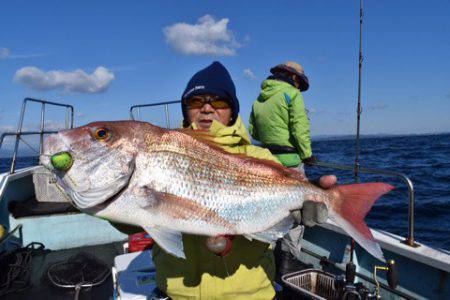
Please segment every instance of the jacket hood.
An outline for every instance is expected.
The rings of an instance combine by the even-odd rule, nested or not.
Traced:
[[[276,94],[281,92],[285,92],[288,89],[296,89],[288,83],[283,81],[270,79],[268,79],[262,82],[261,89],[262,89],[258,98],[257,101],[262,102],[264,102],[271,97]]]
[[[215,120],[213,120],[212,124],[209,130],[214,137],[215,142],[222,146],[228,146],[249,145],[251,144],[251,140],[243,122],[240,116],[238,116],[235,123],[231,126],[227,126]],[[194,122],[190,125],[194,129],[198,129],[198,127]]]

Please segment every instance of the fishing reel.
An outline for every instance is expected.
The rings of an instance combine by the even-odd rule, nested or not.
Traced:
[[[387,272],[387,280],[388,284],[391,289],[395,289],[397,287],[398,283],[398,273],[396,265],[394,260],[392,259],[387,262],[387,266],[375,266],[374,269],[373,274],[373,278],[376,283],[376,290],[375,292],[377,296],[377,299],[381,298],[380,293],[380,284],[377,278],[377,272],[378,270],[382,270]]]
[[[398,275],[396,266],[394,260],[389,260],[386,266],[375,266],[374,269],[373,278],[375,282],[376,288],[374,291],[371,291],[360,282],[354,283],[355,278],[356,274],[356,266],[351,262],[347,263],[345,273],[345,275],[337,276],[334,282],[334,289],[337,293],[336,299],[347,300],[359,299],[370,300],[380,299],[380,284],[377,278],[377,271],[382,270],[387,271],[387,280],[388,284],[391,289],[395,289],[398,283]]]
[[[337,297],[335,299],[349,300],[358,299],[369,299],[367,300],[377,299],[370,291],[369,289],[365,287],[362,283],[354,283],[356,274],[356,266],[352,262],[346,263],[345,275],[341,275],[337,276],[334,282],[334,289],[337,293]]]

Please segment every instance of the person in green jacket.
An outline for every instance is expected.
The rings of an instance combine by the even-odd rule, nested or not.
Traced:
[[[293,168],[300,172],[304,173],[303,162],[315,161],[312,155],[310,132],[310,125],[301,92],[309,89],[309,81],[301,65],[290,61],[271,68],[271,74],[262,84],[262,89],[258,98],[253,104],[249,122],[249,131],[253,138],[259,141],[276,156],[285,167]],[[283,239],[281,243],[281,254],[277,258],[278,276],[293,271],[299,267],[296,257],[300,255],[301,241],[305,226],[296,225]],[[326,215],[326,207],[315,205],[314,209],[318,215]]]
[[[271,68],[272,75],[267,78],[262,84],[262,89],[258,98],[253,104],[249,122],[249,132],[254,139],[260,141],[264,147],[269,149],[281,162],[284,166],[297,168],[302,171],[302,161],[311,159],[312,155],[310,132],[310,125],[301,92],[306,91],[309,87],[309,82],[301,65],[294,62],[287,62]]]

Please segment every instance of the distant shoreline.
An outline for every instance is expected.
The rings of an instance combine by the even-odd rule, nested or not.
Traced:
[[[445,135],[450,135],[450,132],[437,132],[435,133],[431,133],[409,134],[364,134],[360,135],[361,140],[362,139],[383,138],[405,137],[416,136],[424,136]],[[312,140],[314,141],[333,140],[350,140],[355,139],[356,135],[354,134],[351,134],[347,135],[316,135],[312,136]]]

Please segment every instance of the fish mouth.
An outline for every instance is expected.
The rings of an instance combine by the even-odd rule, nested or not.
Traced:
[[[129,187],[130,181],[135,171],[135,167],[133,166],[130,174],[124,175],[118,179],[110,183],[105,185],[104,184],[105,188],[100,188],[88,190],[89,193],[87,197],[82,195],[84,191],[78,191],[69,186],[62,178],[61,176],[63,172],[50,168],[44,164],[44,167],[48,168],[51,172],[56,180],[56,184],[60,190],[64,191],[68,196],[72,205],[81,211],[88,211],[97,207],[104,208],[115,200]],[[113,187],[118,185],[117,181],[123,181],[123,186],[117,190],[118,191],[107,198],[103,200],[99,201],[99,199],[95,200],[95,195],[105,193],[102,191],[108,191]],[[70,176],[65,172],[64,176],[67,176],[70,181]],[[94,198],[94,201],[88,199],[90,198]]]
[[[118,192],[110,197],[104,201],[94,206],[84,209],[82,210],[85,212],[91,215],[95,215],[98,212],[104,209],[109,205],[119,198],[128,188],[129,186],[129,180],[128,183],[121,188]]]
[[[107,198],[101,201],[98,200],[94,201],[83,201],[83,198],[79,197],[76,199],[79,201],[74,201],[77,205],[77,207],[83,210],[84,210],[101,205],[103,205],[108,206],[106,205],[112,202],[120,196],[128,187],[132,176],[133,176],[134,172],[134,167],[130,174],[125,177],[126,176],[124,176],[112,183],[107,185],[105,189],[99,189],[100,191],[103,190],[107,191],[111,189],[113,187],[117,185],[117,181],[124,180],[123,186],[117,190],[118,191]],[[90,193],[95,195],[97,191],[95,189],[94,191]]]
[[[41,154],[39,157],[39,163],[43,166],[48,170],[51,171],[55,171],[55,170],[52,165],[50,159],[50,155],[45,154]]]
[[[134,168],[129,177],[131,179],[127,181],[129,182],[123,186],[119,191],[104,201],[94,206],[83,209],[84,212],[90,215],[95,215],[100,211],[101,211],[107,207],[121,196],[128,188],[130,184],[130,181],[135,172],[135,168]],[[75,205],[75,203],[72,204]]]

